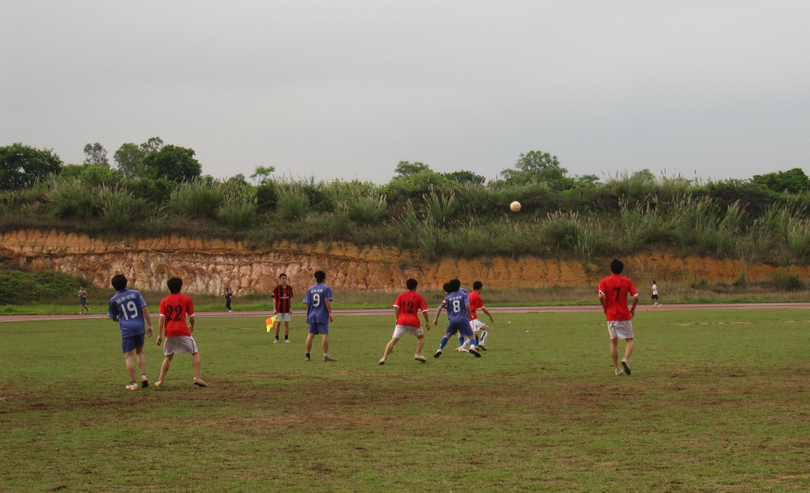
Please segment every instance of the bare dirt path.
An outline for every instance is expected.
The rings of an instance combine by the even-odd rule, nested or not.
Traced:
[[[782,309],[810,309],[810,303],[740,303],[736,304],[676,304],[657,307],[650,305],[639,305],[636,311],[710,310]],[[566,313],[601,312],[602,308],[598,305],[588,305],[584,306],[516,306],[512,307],[498,306],[488,308],[493,313]],[[53,320],[73,320],[99,318],[107,318],[106,315],[93,314],[89,315],[66,315],[6,315],[0,316],[0,322],[42,321]],[[199,312],[195,315],[200,318],[253,317],[267,317],[273,314],[266,311],[240,311],[231,313],[225,312]],[[333,316],[382,315],[393,315],[393,308],[382,308],[380,309],[337,309],[333,311]],[[303,310],[299,310],[293,314],[304,314]]]

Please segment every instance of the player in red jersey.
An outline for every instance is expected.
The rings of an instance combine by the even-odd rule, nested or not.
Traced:
[[[280,284],[275,287],[273,293],[275,313],[275,320],[274,324],[275,332],[275,338],[274,343],[278,343],[281,323],[283,322],[285,327],[285,343],[289,343],[289,324],[292,312],[291,308],[293,293],[293,288],[287,284],[287,275],[283,273],[278,276]]]
[[[469,295],[471,317],[470,323],[474,332],[474,337],[478,339],[479,343],[477,347],[484,350],[488,349],[485,344],[485,340],[489,334],[490,327],[479,320],[476,311],[480,308],[490,319],[491,323],[494,323],[494,319],[490,313],[486,308],[480,295],[483,285],[480,281],[473,282],[473,290]],[[459,350],[465,350],[469,344],[470,339],[468,337]]]
[[[627,375],[631,374],[629,359],[633,351],[634,337],[632,321],[639,298],[638,292],[630,279],[620,275],[623,270],[623,263],[615,258],[610,265],[612,275],[604,279],[599,283],[598,296],[607,318],[608,329],[611,342],[610,351],[615,375],[622,375],[622,371],[618,366],[618,339],[626,339],[625,357],[621,362]],[[627,298],[628,294],[633,297],[632,307],[628,309]]]
[[[159,313],[159,327],[157,341],[157,345],[161,345],[164,328],[166,332],[165,345],[163,343],[165,359],[162,365],[159,380],[155,383],[155,387],[163,386],[165,376],[169,369],[173,356],[177,353],[188,352],[192,354],[193,375],[193,384],[202,387],[208,386],[200,377],[200,357],[196,343],[192,336],[194,329],[194,311],[192,299],[180,293],[183,283],[180,278],[174,277],[166,281],[171,294],[160,302]],[[189,326],[185,325],[187,315],[189,319]]]
[[[422,296],[416,293],[418,282],[414,279],[408,279],[406,282],[407,291],[399,295],[394,305],[396,318],[396,327],[391,341],[387,344],[383,357],[378,364],[384,365],[388,356],[399,339],[408,334],[413,335],[417,337],[417,345],[415,357],[416,360],[424,363],[428,361],[421,353],[424,343],[424,334],[418,316],[420,311],[425,319],[427,331],[431,329],[428,317],[428,312],[426,303]]]

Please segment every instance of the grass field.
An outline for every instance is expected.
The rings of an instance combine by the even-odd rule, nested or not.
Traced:
[[[806,491],[810,489],[810,313],[797,310],[643,312],[635,319],[636,341],[632,376],[613,376],[605,325],[600,314],[548,314],[496,315],[488,351],[479,359],[452,351],[423,365],[413,360],[414,338],[402,339],[384,367],[376,364],[393,329],[392,317],[338,317],[332,325],[331,353],[339,362],[303,361],[304,322],[294,319],[290,344],[272,344],[260,318],[200,319],[195,334],[202,355],[202,375],[211,386],[202,390],[191,385],[191,357],[178,354],[163,389],[124,390],[127,379],[116,323],[102,320],[2,323],[0,331],[0,491],[610,491],[667,492]],[[163,355],[152,339],[146,340],[149,377],[154,381]],[[425,354],[433,354],[443,331],[430,330]]]

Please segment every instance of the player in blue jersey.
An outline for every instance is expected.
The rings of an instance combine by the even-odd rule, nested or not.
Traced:
[[[442,339],[440,347],[434,355],[434,358],[438,358],[442,354],[443,350],[449,339],[449,337],[457,333],[461,336],[470,338],[470,346],[469,353],[471,353],[476,357],[482,357],[477,348],[477,341],[475,337],[469,321],[471,317],[469,305],[469,298],[466,290],[462,290],[460,281],[457,279],[453,279],[446,284],[449,292],[438,309],[433,322],[434,326],[438,324],[438,318],[441,313],[443,308],[447,310],[449,322],[446,330],[446,334]]]
[[[308,325],[308,336],[306,342],[306,362],[311,360],[310,353],[312,342],[316,334],[321,334],[322,339],[323,361],[337,361],[328,354],[328,345],[329,323],[333,321],[331,310],[332,293],[330,287],[324,284],[326,277],[325,271],[317,271],[314,275],[316,283],[308,289],[304,297],[303,301],[307,306],[307,310],[306,321]]]
[[[130,384],[126,386],[127,390],[138,390],[134,360],[136,355],[141,373],[141,387],[148,387],[148,381],[146,373],[145,357],[143,353],[145,334],[151,337],[153,332],[153,325],[144,299],[137,290],[126,289],[128,281],[124,275],[118,274],[112,278],[111,283],[117,292],[110,300],[108,313],[108,317],[119,323],[122,341],[122,350],[125,355],[126,367],[130,377]],[[148,325],[148,330],[145,330],[144,319]]]

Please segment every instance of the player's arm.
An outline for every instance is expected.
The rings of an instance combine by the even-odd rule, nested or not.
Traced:
[[[195,319],[195,317],[193,313],[189,315],[188,314],[189,320],[189,333],[193,333],[194,329]]]
[[[395,317],[398,321],[398,317],[400,312],[400,307],[396,305],[394,305]]]
[[[141,310],[146,321],[148,325],[147,334],[148,337],[151,337],[153,333],[153,326],[149,312],[147,306],[142,306]]]
[[[425,320],[426,326],[426,330],[430,330],[430,323],[429,319],[428,310],[426,309],[425,308],[422,312],[423,316]]]
[[[437,325],[438,323],[438,319],[442,311],[443,306],[441,305],[440,305],[437,310],[433,323],[433,325]]]
[[[630,311],[631,317],[632,318],[634,317],[635,309],[637,305],[639,300],[639,296],[637,292],[634,296],[633,294],[633,300],[632,305],[629,311]]]
[[[485,314],[489,316],[491,323],[494,323],[494,319],[490,312],[484,307],[482,305],[481,309]]]
[[[606,308],[605,303],[605,293],[600,290],[598,294],[598,297],[603,309],[603,312]]]
[[[332,312],[331,307],[331,300],[327,299],[323,301],[325,301],[325,305],[327,309],[327,311],[329,315],[329,321],[332,322],[333,322]]]
[[[157,345],[160,346],[162,342],[163,337],[163,333],[165,325],[165,317],[163,313],[160,313],[159,316],[158,331],[158,335],[156,341]]]

